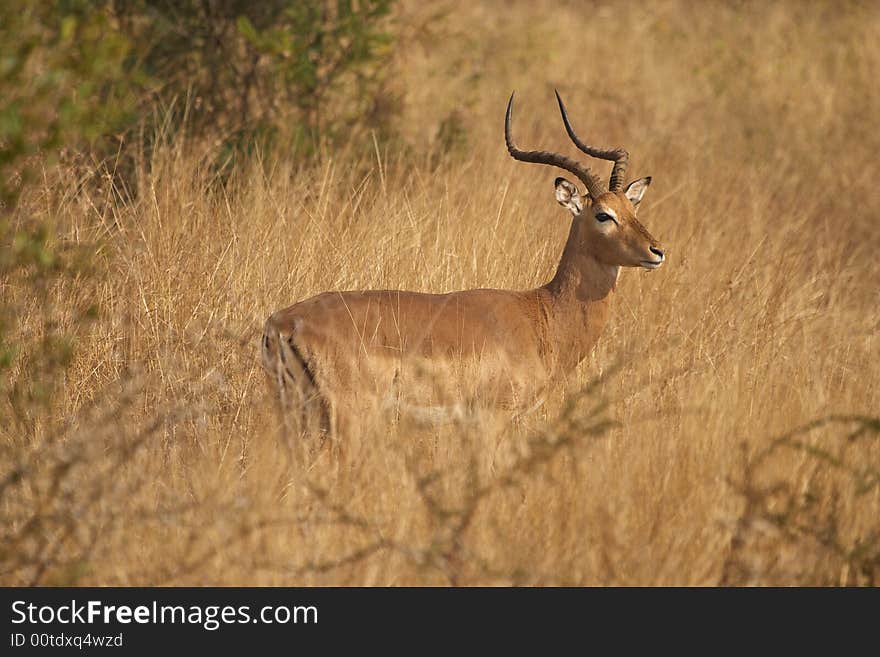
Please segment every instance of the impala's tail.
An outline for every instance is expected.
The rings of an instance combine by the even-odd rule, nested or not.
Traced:
[[[328,401],[321,391],[312,365],[301,348],[296,344],[296,337],[292,332],[279,328],[270,316],[265,326],[261,346],[261,365],[276,388],[282,411],[285,417],[299,409],[303,430],[316,429],[327,431],[330,427],[329,406]]]

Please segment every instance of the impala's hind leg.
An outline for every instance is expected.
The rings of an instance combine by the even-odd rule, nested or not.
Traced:
[[[329,402],[320,389],[312,365],[301,348],[297,345],[294,337],[268,328],[263,337],[262,352],[263,365],[274,385],[286,436],[285,440],[288,450],[304,442],[320,444],[331,431],[331,410]],[[318,445],[309,444],[310,449]]]
[[[283,374],[283,384],[286,390],[291,389],[295,391],[294,398],[295,406],[299,411],[300,428],[307,433],[320,432],[329,432],[331,427],[330,408],[328,401],[320,389],[313,369],[302,351],[296,344],[294,337],[281,335],[280,340],[279,361]]]

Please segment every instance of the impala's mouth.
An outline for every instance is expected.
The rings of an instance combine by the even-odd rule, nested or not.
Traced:
[[[663,264],[664,259],[660,258],[662,259],[655,261],[641,260],[640,265],[644,268],[653,270],[658,268]]]

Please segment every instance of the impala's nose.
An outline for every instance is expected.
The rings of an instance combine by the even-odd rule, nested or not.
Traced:
[[[651,252],[660,258],[660,262],[661,261],[665,259],[664,251],[658,248],[652,246],[650,249]]]

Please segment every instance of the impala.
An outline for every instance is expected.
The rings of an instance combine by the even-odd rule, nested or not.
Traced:
[[[623,149],[605,150],[587,145],[575,134],[560,95],[556,94],[565,129],[575,145],[586,155],[614,162],[607,189],[589,168],[556,152],[519,150],[511,135],[513,93],[508,103],[505,121],[505,139],[508,152],[515,160],[552,166],[571,172],[585,187],[585,194],[564,177],[555,179],[555,199],[574,216],[555,275],[546,285],[524,291],[481,289],[435,294],[394,290],[325,292],[273,313],[266,323],[262,341],[262,364],[278,392],[284,409],[297,408],[305,425],[333,431],[344,407],[353,400],[367,397],[393,401],[402,412],[422,410],[448,416],[469,405],[465,397],[496,406],[521,410],[540,402],[548,387],[560,381],[590,353],[606,323],[621,266],[656,269],[665,261],[662,248],[636,218],[637,209],[652,178],[640,178],[623,187],[629,154]],[[439,381],[455,383],[451,388],[438,385]]]

